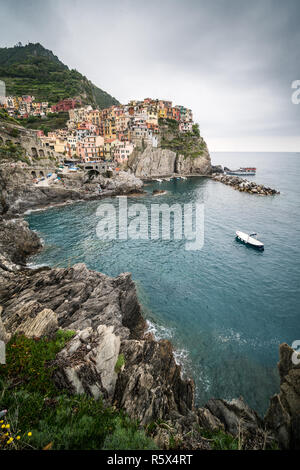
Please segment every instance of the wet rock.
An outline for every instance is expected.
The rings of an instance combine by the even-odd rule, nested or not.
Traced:
[[[223,167],[220,165],[211,165],[211,174],[224,174],[224,171],[226,171],[226,167],[225,166],[223,170]]]
[[[142,181],[128,172],[121,171],[115,174],[110,179],[100,175],[89,182],[87,174],[82,171],[74,174],[64,174],[59,184],[48,186],[36,186],[32,181],[30,174],[30,167],[23,168],[17,167],[11,168],[4,165],[0,165],[0,188],[1,192],[0,207],[0,213],[10,217],[14,217],[29,210],[70,203],[77,201],[85,201],[99,199],[104,197],[141,191],[143,185]],[[55,168],[51,170],[54,172]]]

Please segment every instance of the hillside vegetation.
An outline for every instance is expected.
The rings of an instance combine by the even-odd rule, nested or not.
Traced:
[[[28,129],[43,130],[46,135],[51,131],[58,129],[66,128],[66,124],[69,119],[69,115],[68,112],[61,112],[59,113],[48,114],[47,117],[30,116],[29,118],[25,119],[19,119],[19,124]]]
[[[37,101],[48,101],[52,104],[56,103],[61,99],[73,97],[81,97],[83,104],[97,105],[101,108],[105,108],[119,103],[118,101],[107,93],[97,87],[84,76],[74,69],[71,70],[64,64],[50,51],[46,49],[40,44],[29,43],[27,46],[18,45],[10,48],[0,48],[0,80],[4,81],[6,85],[6,94],[18,96],[25,95],[34,95]]]
[[[205,142],[200,135],[199,127],[198,124],[194,124],[191,132],[179,132],[179,125],[176,121],[168,119],[159,119],[159,123],[161,134],[161,142],[160,146],[164,149],[168,149],[174,151],[178,155],[184,155],[185,158],[189,157],[196,158],[202,155],[207,151],[207,147]]]

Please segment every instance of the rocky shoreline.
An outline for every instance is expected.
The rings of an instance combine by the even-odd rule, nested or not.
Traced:
[[[131,418],[138,419],[144,427],[154,422],[163,424],[156,426],[155,439],[160,448],[169,448],[170,434],[179,449],[211,449],[210,441],[203,436],[203,430],[210,432],[226,432],[239,439],[242,449],[264,449],[278,444],[281,448],[300,448],[300,392],[299,388],[300,366],[294,366],[290,358],[294,351],[287,345],[281,345],[279,367],[281,379],[281,388],[279,394],[273,397],[265,419],[261,419],[241,398],[229,402],[219,399],[211,399],[204,408],[197,408],[195,404],[194,380],[182,377],[180,366],[176,364],[171,343],[167,340],[157,341],[146,329],[146,324],[137,296],[135,286],[129,273],[124,273],[114,278],[90,270],[83,264],[77,264],[69,268],[51,268],[27,269],[26,259],[42,247],[37,235],[30,230],[27,223],[21,218],[11,218],[37,206],[38,196],[33,194],[25,184],[14,198],[9,189],[11,182],[7,182],[2,200],[2,216],[0,220],[0,339],[7,341],[13,333],[22,332],[29,336],[51,335],[59,328],[76,330],[76,335],[58,355],[55,361],[56,369],[54,380],[56,385],[73,393],[86,393],[96,398],[101,395],[106,401],[126,411]],[[72,200],[82,199],[82,192],[74,191]],[[44,202],[53,205],[52,195],[49,191]],[[124,359],[119,371],[115,366],[120,356]],[[16,198],[25,198],[16,204]],[[115,191],[125,191],[124,187]],[[127,187],[128,191],[137,189]]]
[[[256,183],[240,177],[232,175],[226,175],[218,173],[214,173],[210,176],[213,180],[231,186],[232,188],[241,192],[245,192],[261,196],[272,196],[281,193],[274,189],[265,186],[261,184]]]

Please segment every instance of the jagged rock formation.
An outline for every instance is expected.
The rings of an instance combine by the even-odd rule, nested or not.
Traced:
[[[295,449],[300,450],[300,370],[299,355],[290,347],[286,344],[282,344],[279,349],[280,359],[278,366],[281,384],[279,394],[274,395],[271,399],[269,408],[266,414],[265,421],[268,427],[273,429],[281,447],[284,449]]]
[[[2,342],[7,343],[9,340],[11,336],[12,335],[8,334],[4,326],[1,315],[2,313],[3,309],[0,305],[0,341],[4,341]]]
[[[223,425],[226,432],[238,438],[240,443],[241,448],[248,449],[264,449],[275,440],[270,431],[266,429],[263,421],[254,410],[251,409],[244,401],[242,397],[235,399],[230,402],[219,399],[212,399],[207,402],[206,407],[210,412],[213,417],[218,419]]]
[[[120,346],[120,337],[115,334],[113,326],[99,325],[94,331],[92,327],[81,330],[77,336],[58,354],[55,361],[56,369],[54,380],[57,385],[62,388],[67,389],[74,393],[86,393],[92,395],[96,400],[101,396],[112,401],[114,396],[116,382],[118,377],[115,368],[119,356]]]
[[[0,299],[3,310],[2,318],[6,329],[9,333],[26,330],[29,324],[36,324],[42,310],[49,309],[56,314],[59,327],[78,331],[78,334],[57,357],[55,379],[57,384],[74,392],[85,391],[97,397],[101,394],[112,402],[116,401],[132,416],[139,417],[143,423],[160,418],[165,418],[173,412],[178,414],[185,413],[193,407],[193,382],[182,378],[180,372],[180,368],[175,362],[171,345],[166,341],[157,342],[152,338],[144,337],[145,324],[137,298],[134,284],[129,274],[123,274],[114,279],[97,272],[89,271],[82,263],[67,269],[54,269],[42,268],[1,276]],[[125,367],[117,375],[113,369],[121,352],[125,358]]]
[[[184,155],[180,155],[176,158],[176,162],[175,173],[186,175],[184,174],[193,174],[206,175],[210,173],[211,167],[211,161],[208,152],[204,152],[201,156],[195,157],[185,157]]]

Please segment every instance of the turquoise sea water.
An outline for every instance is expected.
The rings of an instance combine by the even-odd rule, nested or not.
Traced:
[[[212,153],[212,162],[233,168],[247,165],[256,166],[258,170],[253,180],[280,190],[282,195],[271,197],[260,197],[238,192],[229,187],[206,178],[194,178],[174,182],[152,183],[146,186],[148,196],[128,199],[128,203],[137,202],[147,204],[203,202],[205,207],[205,242],[201,251],[185,251],[185,240],[101,241],[96,235],[98,201],[77,204],[31,213],[27,218],[31,228],[38,231],[45,243],[45,249],[30,261],[35,264],[66,265],[76,262],[84,262],[91,268],[113,276],[125,271],[132,272],[145,313],[157,335],[171,339],[176,348],[176,355],[184,365],[184,369],[196,382],[198,403],[202,404],[213,396],[230,399],[241,395],[262,414],[266,410],[270,396],[277,391],[279,384],[276,364],[278,360],[278,345],[282,342],[290,343],[300,338],[300,291],[299,287],[300,255],[300,219],[299,196],[300,154],[266,153]],[[265,245],[265,252],[258,252],[235,241],[235,230],[256,231]],[[152,197],[152,189],[167,189],[167,195]],[[103,200],[118,205],[119,198]]]

